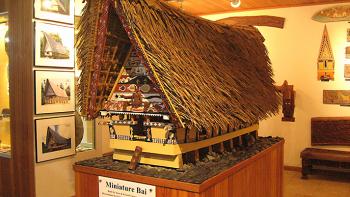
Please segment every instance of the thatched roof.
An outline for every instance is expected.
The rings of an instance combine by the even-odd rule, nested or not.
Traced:
[[[45,96],[55,96],[59,97],[68,98],[68,96],[65,90],[60,87],[59,83],[52,81],[54,80],[47,79],[45,87],[45,93],[44,91]]]
[[[42,33],[46,41],[45,47],[44,50],[45,55],[47,53],[57,54],[65,56],[68,56],[65,58],[69,58],[69,51],[63,46],[62,42],[59,42],[54,39],[51,35],[43,31],[42,32]]]
[[[272,77],[272,71],[269,58],[263,42],[263,38],[255,28],[250,26],[243,26],[229,27],[188,15],[161,2],[153,0],[117,0],[114,6],[119,18],[127,32],[131,42],[140,52],[141,57],[159,85],[167,101],[170,110],[180,123],[189,123],[197,127],[203,126],[207,128],[214,127],[224,128],[228,125],[236,128],[252,124],[277,112],[279,100]],[[89,30],[82,30],[78,39],[86,43],[93,42],[94,38],[89,37],[96,27],[92,27],[92,21],[96,20],[98,11],[92,12],[93,7],[103,9],[101,4],[109,1],[94,1],[90,0],[85,10],[81,27],[93,29]],[[80,63],[85,69],[92,64],[92,60],[88,58],[86,45],[80,44],[77,49],[80,54]],[[91,102],[81,102],[87,111]],[[82,87],[81,95],[85,95],[90,93]],[[90,19],[90,23],[83,22]],[[94,54],[90,49],[90,56]],[[86,83],[81,86],[86,87]]]

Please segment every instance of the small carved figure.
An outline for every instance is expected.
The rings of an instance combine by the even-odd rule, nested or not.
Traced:
[[[136,108],[141,106],[142,104],[142,97],[143,97],[141,92],[139,90],[135,93],[133,93],[132,98],[133,96],[132,100],[132,104],[133,108]]]
[[[108,123],[108,124],[110,136],[110,139],[116,139],[116,131],[114,127],[113,126],[112,122]]]
[[[142,152],[142,147],[137,146],[135,149],[134,153],[131,160],[128,168],[130,169],[128,170],[136,170],[137,166],[140,161]]]
[[[171,124],[167,124],[164,128],[164,129],[166,132],[166,141],[165,139],[164,144],[166,144],[170,141],[168,140],[175,140],[176,138],[176,130],[175,126]]]

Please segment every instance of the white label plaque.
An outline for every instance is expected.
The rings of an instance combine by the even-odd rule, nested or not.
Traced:
[[[156,197],[156,187],[151,185],[149,185],[133,182],[110,178],[99,176],[99,197]]]

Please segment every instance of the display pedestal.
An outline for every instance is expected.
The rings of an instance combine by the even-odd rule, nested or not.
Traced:
[[[99,197],[99,176],[107,177],[122,180],[136,182],[156,186],[156,196],[159,197],[238,197],[282,197],[283,179],[283,147],[284,141],[282,140],[261,152],[233,166],[206,180],[200,184],[196,184],[165,179],[156,178],[145,175],[143,176],[126,172],[122,172],[78,165],[74,165],[74,169],[76,173],[76,197]]]

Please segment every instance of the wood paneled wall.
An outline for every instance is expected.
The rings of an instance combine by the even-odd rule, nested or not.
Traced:
[[[157,189],[157,197],[244,197],[282,197],[283,193],[283,146],[284,142],[279,143],[251,158],[242,162],[199,185],[149,177],[117,172],[81,166],[75,166],[76,174],[76,197],[93,197],[98,196],[98,176],[102,176],[131,181],[147,184],[155,185]]]
[[[7,10],[7,0],[0,0],[0,14],[2,12],[6,12]]]
[[[10,88],[11,130],[12,160],[13,180],[15,191],[15,197],[35,197],[34,168],[34,137],[33,120],[34,98],[33,94],[34,86],[32,64],[33,66],[33,24],[32,20],[33,14],[33,1],[29,0],[8,0],[9,16],[9,36],[10,40],[9,49]]]
[[[12,174],[11,160],[7,158],[4,158],[0,157],[0,197],[9,197],[14,196],[14,188],[12,187],[13,183]]]

